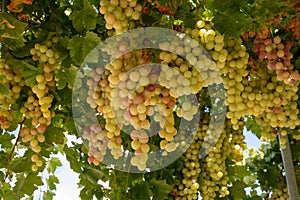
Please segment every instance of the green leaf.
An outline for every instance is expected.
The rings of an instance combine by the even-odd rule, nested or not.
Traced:
[[[79,158],[79,154],[75,149],[67,147],[66,145],[64,148],[64,151],[67,157],[67,159],[70,163],[70,167],[73,171],[78,173],[82,173],[82,169],[78,158]]]
[[[56,143],[57,144],[63,144],[65,139],[64,132],[65,131],[61,128],[53,127],[48,127],[44,133],[45,139],[48,144]]]
[[[1,43],[8,47],[8,48],[13,50],[21,47],[24,46],[24,41],[23,34],[27,25],[27,24],[20,21],[16,19],[15,18],[14,16],[10,14],[5,12],[1,12],[0,15],[0,38],[5,40],[1,42]]]
[[[268,186],[274,188],[278,188],[278,186],[280,182],[280,178],[277,176],[281,173],[280,172],[277,167],[278,166],[271,166],[273,165],[269,166],[268,167],[267,173],[268,175],[267,182],[268,180]]]
[[[221,34],[225,34],[231,37],[235,38],[239,38],[240,34],[240,31],[245,27],[243,27],[245,22],[243,21],[242,21],[244,16],[243,15],[242,13],[233,13],[224,15],[226,14],[218,15],[220,16],[213,19],[216,19],[212,22],[214,22],[214,26]],[[226,21],[226,23],[223,22]]]
[[[25,183],[26,177],[24,175],[20,175],[22,176],[19,176],[17,181],[16,184],[15,188],[16,192],[16,196],[19,197],[20,197],[21,194],[22,196],[21,190],[24,186],[24,181]]]
[[[67,83],[67,77],[65,69],[60,69],[57,73],[55,78],[57,82],[57,88],[60,90],[64,89],[66,87]]]
[[[246,191],[243,189],[248,186],[242,181],[239,181],[235,182],[233,186],[229,188],[230,192],[232,198],[233,197],[234,200],[240,200],[246,197]]]
[[[241,12],[241,8],[245,5],[245,1],[231,0],[227,0],[223,1],[214,1],[214,2],[210,4],[210,10],[213,11],[214,16],[213,20],[214,24],[214,26],[221,34],[225,34],[231,37],[238,38],[240,37],[241,30],[246,31],[248,31],[248,28],[250,24],[248,18]]]
[[[52,200],[55,194],[51,191],[45,191],[47,192],[43,192],[43,200]]]
[[[18,178],[15,188],[16,192],[18,197],[20,193],[21,194],[32,195],[35,190],[44,183],[43,182],[41,178],[41,177],[36,174],[30,174],[26,177],[22,176],[19,180]]]
[[[24,58],[28,56],[31,56],[30,51],[31,47],[32,49],[35,41],[29,41],[26,45],[26,46],[19,48],[12,52],[13,55],[19,58]]]
[[[18,200],[20,199],[16,196],[16,192],[12,190],[11,191],[11,186],[7,183],[4,182],[1,186],[0,189],[1,187],[0,194],[0,199],[3,200]]]
[[[258,173],[258,176],[257,176],[259,183],[261,187],[261,188],[266,190],[270,187],[275,188],[279,188],[280,182],[280,176],[278,176],[280,173],[276,166],[266,166],[266,168],[262,168]]]
[[[92,30],[96,28],[97,18],[97,14],[94,7],[92,6],[88,0],[84,0],[83,3],[83,9],[79,10],[76,10],[71,13],[70,18],[74,27],[78,32],[82,32],[84,30]]]
[[[152,188],[153,196],[153,200],[161,200],[168,199],[169,195],[169,194],[173,189],[174,188],[170,185],[166,183],[166,180],[160,180],[152,179],[150,182]]]
[[[234,171],[235,175],[241,178],[243,178],[248,175],[249,175],[249,172],[247,170],[247,166],[234,166]]]
[[[62,165],[61,161],[57,158],[56,157],[52,157],[49,162],[48,165],[47,171],[50,173],[54,173],[57,168],[57,167],[62,166]]]
[[[70,48],[70,55],[74,62],[77,66],[80,66],[86,57],[96,46],[100,44],[101,40],[95,33],[91,32],[87,32],[86,36],[84,37],[74,36],[70,41],[68,47],[69,50]]]
[[[250,131],[259,138],[261,137],[261,131],[262,131],[260,126],[256,123],[254,119],[249,117],[248,119],[247,117],[246,124],[246,128],[249,132]]]
[[[6,96],[6,98],[9,94],[10,90],[1,83],[0,84],[0,94]]]
[[[142,182],[137,184],[130,190],[131,192],[131,196],[132,194],[133,199],[138,200],[146,199],[150,199],[150,198],[153,194],[150,187],[149,183],[145,182]]]
[[[88,187],[84,187],[80,192],[80,199],[84,199],[91,200],[93,198],[93,194],[91,193],[93,193],[92,188]]]
[[[5,176],[3,172],[0,171],[0,182],[2,182],[3,181]]]
[[[14,172],[18,173],[27,171],[31,169],[32,164],[31,157],[33,154],[33,152],[29,150],[27,150],[24,155],[24,156],[20,158],[16,158],[12,160],[11,166],[11,170]]]
[[[300,67],[300,57],[299,57],[295,60],[294,65],[299,71]]]
[[[0,168],[5,167],[7,167],[8,153],[5,153],[2,149],[0,152]]]
[[[81,175],[80,176],[81,179],[84,179],[90,182],[90,184],[97,184],[98,180],[102,178],[104,175],[104,173],[98,170],[90,168],[91,169],[85,169]]]
[[[0,147],[5,149],[7,148],[11,148],[12,144],[11,140],[15,138],[15,136],[8,133],[9,132],[4,132],[6,133],[0,135],[0,139],[1,143],[0,142]]]
[[[67,78],[68,86],[71,90],[73,88],[74,84],[78,69],[76,66],[72,65],[70,66],[72,67],[68,68],[68,73]]]
[[[25,84],[30,87],[33,87],[36,83],[36,76],[43,73],[43,69],[35,66],[23,60],[13,59],[15,58],[10,58],[7,60],[7,64],[8,64],[14,68],[20,70],[25,79]]]
[[[77,67],[73,65],[71,65],[71,67],[67,69],[62,69],[57,72],[56,78],[57,84],[57,88],[60,90],[64,89],[66,86],[67,84],[69,88],[72,89],[74,84],[77,73]]]
[[[56,184],[60,183],[59,182],[59,179],[55,176],[54,175],[50,175],[47,181],[48,186],[50,190],[56,190]]]
[[[253,196],[249,199],[252,200],[261,200],[263,198],[260,196],[256,195],[254,196]]]
[[[69,42],[69,38],[67,37],[61,37],[60,39],[59,37],[59,42],[53,45],[53,48],[59,53],[60,57],[60,59],[64,61],[66,57],[67,58],[69,54],[69,53],[67,49],[68,44]],[[64,66],[63,64],[62,62],[62,66]]]
[[[94,179],[98,180],[104,177],[104,172],[101,171],[96,169],[90,168],[91,169],[86,169],[85,168],[84,173]]]

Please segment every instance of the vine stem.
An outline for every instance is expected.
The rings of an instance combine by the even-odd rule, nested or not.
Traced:
[[[5,0],[2,0],[2,8],[1,13],[4,13],[5,5]]]
[[[286,147],[284,150],[281,145],[281,153],[286,176],[286,182],[288,189],[289,198],[292,200],[299,200],[298,193],[298,189],[296,179],[292,157],[290,149],[289,140],[287,135],[285,136],[281,136],[281,134],[278,134],[279,141],[282,138],[286,138]]]
[[[8,177],[10,173],[11,162],[13,154],[18,143],[20,138],[20,135],[24,120],[23,120],[20,125],[20,129],[19,130],[18,135],[14,144],[9,155],[8,156],[8,163],[7,172],[5,176],[4,181],[5,183],[5,181]]]

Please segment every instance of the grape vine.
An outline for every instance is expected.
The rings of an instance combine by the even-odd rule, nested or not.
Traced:
[[[281,153],[290,147],[297,182],[300,186],[299,150],[300,126],[299,110],[300,28],[299,1],[249,0],[245,1],[229,0],[222,2],[212,1],[150,0],[48,1],[22,0],[1,1],[0,57],[0,200],[30,199],[38,193],[44,199],[53,199],[59,181],[55,174],[61,164],[56,154],[64,156],[70,164],[71,169],[79,175],[80,199],[87,199],[183,199],[235,199],[291,199]],[[264,143],[257,149],[249,147],[245,142],[246,128]],[[108,183],[109,187],[99,183]]]

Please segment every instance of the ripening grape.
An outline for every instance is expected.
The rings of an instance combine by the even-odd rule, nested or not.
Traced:
[[[35,128],[30,128],[24,125],[20,131],[20,135],[22,139],[22,142],[27,143],[29,143],[30,147],[35,154],[32,155],[31,159],[34,164],[32,166],[33,171],[39,170],[38,169],[38,167],[42,166],[43,162],[40,158],[39,154],[41,150],[41,148],[40,143],[46,142],[45,141],[45,139],[44,135],[40,134],[37,134],[37,129]]]
[[[183,155],[182,157],[184,164],[184,166],[182,170],[183,178],[181,181],[181,185],[178,186],[177,190],[177,196],[182,198],[181,199],[185,197],[189,199],[198,199],[198,193],[199,187],[198,178],[201,171],[200,167],[199,156],[199,151],[202,143],[201,138],[201,128],[199,127],[194,141]],[[202,122],[206,121],[206,123],[208,123],[205,118]],[[208,125],[203,123],[203,127]]]
[[[106,27],[108,30],[115,29],[115,34],[119,34],[131,28],[130,23],[131,20],[139,20],[142,10],[142,5],[141,5],[135,0],[123,0],[117,1],[101,0],[100,3],[99,12],[104,15],[104,18],[106,22]]]
[[[56,85],[55,80],[55,71],[60,68],[60,63],[59,54],[51,46],[59,40],[52,38],[54,37],[49,37],[44,44],[36,43],[30,51],[33,60],[37,62],[39,67],[43,68],[43,73],[36,75],[35,79],[36,83],[26,93],[26,99],[20,109],[20,112],[25,119],[32,123],[30,128],[24,125],[20,131],[22,142],[27,143],[35,154],[31,158],[33,162],[32,169],[33,171],[37,171],[39,167],[43,166],[43,159],[39,158],[39,154],[42,150],[40,143],[44,143],[46,139],[44,133],[49,125],[51,124],[51,120],[55,113],[50,110],[54,99],[54,97],[49,90]],[[16,73],[14,80],[17,83],[21,83],[18,85],[13,85],[12,92],[17,93],[21,92],[22,88],[25,84],[21,77]],[[10,74],[8,74],[8,78],[10,78]]]
[[[209,68],[213,69],[215,67],[219,69],[220,74],[224,74],[223,75],[224,86],[226,90],[226,103],[229,107],[229,110],[227,114],[227,118],[230,118],[232,123],[234,124],[234,128],[238,128],[237,121],[242,117],[246,115],[247,108],[245,103],[241,97],[241,94],[244,89],[242,82],[243,78],[248,74],[246,70],[249,56],[244,45],[243,46],[241,40],[225,39],[223,35],[213,29],[212,23],[199,20],[193,30],[186,30],[191,34],[193,38],[200,41],[205,45],[205,49],[208,51],[214,62],[210,62],[207,59],[208,64],[207,65],[199,63],[199,67]],[[217,72],[209,75],[209,77],[216,77],[218,76]]]
[[[23,87],[25,84],[24,78],[19,70],[8,65],[4,59],[0,59],[0,76],[2,76],[1,80],[0,78],[0,83],[7,89],[8,93],[8,94],[2,93],[4,94],[0,94],[0,102],[1,106],[0,111],[0,128],[5,130],[6,129],[10,128],[12,122],[15,121],[20,120],[22,119],[15,119],[14,115],[16,111],[16,110],[13,109],[13,105],[17,102],[16,101],[20,96],[21,91]]]
[[[286,84],[282,81],[278,81],[275,70],[271,70],[257,62],[252,61],[251,64],[252,68],[252,72],[248,75],[248,79],[243,81],[244,87],[245,85],[245,90],[242,94],[242,98],[248,102],[246,104],[248,108],[248,115],[254,115],[256,121],[262,128],[262,139],[268,141],[276,139],[276,128],[283,128],[288,127],[294,129],[300,122],[296,116],[299,111],[295,105],[296,105],[297,93],[296,95],[298,82],[300,81],[296,81],[293,85],[289,84]]]
[[[297,81],[299,76],[298,72],[294,71],[292,71],[294,67],[291,63],[291,59],[293,58],[293,54],[290,51],[291,46],[292,48],[292,44],[293,43],[284,41],[278,36],[277,36],[272,39],[270,38],[256,38],[254,41],[254,45],[253,50],[258,54],[258,58],[267,62],[268,69],[271,70],[276,70],[277,80],[282,81],[286,84],[294,84],[296,80]]]
[[[105,154],[106,156],[106,151],[108,143],[108,138],[106,137],[105,130],[103,130],[99,124],[94,124],[90,127],[88,127],[84,129],[82,137],[84,140],[88,140],[89,141],[88,146],[89,144],[89,150],[88,155],[89,153],[89,160],[88,158],[89,163],[93,163],[94,165],[98,165],[103,161]]]
[[[287,187],[286,187],[282,189],[274,189],[272,192],[272,194],[270,199],[273,200],[288,200],[290,199],[289,196]]]

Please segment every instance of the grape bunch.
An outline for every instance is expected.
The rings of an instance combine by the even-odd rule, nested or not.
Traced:
[[[230,108],[227,114],[227,118],[231,119],[231,121],[234,125],[234,128],[238,129],[239,126],[237,125],[238,121],[241,117],[246,115],[246,104],[242,101],[241,94],[244,88],[241,82],[247,74],[247,66],[249,55],[246,51],[246,49],[241,40],[227,39],[217,31],[213,30],[213,24],[209,21],[199,20],[196,24],[194,29],[187,29],[186,32],[187,34],[192,36],[196,40],[208,51],[213,61],[210,67],[212,68],[215,67],[219,70],[220,75],[223,75],[223,80],[226,91],[226,105]]]
[[[245,88],[242,83],[248,73],[247,69],[246,71],[249,55],[246,51],[246,49],[241,40],[237,40],[229,39],[226,43],[226,49],[228,53],[225,66],[222,70],[223,70],[224,76],[223,80],[224,82],[224,86],[226,90],[226,104],[230,108],[226,115],[230,119],[234,129],[237,130],[239,129],[238,120],[246,115],[247,108],[246,103],[241,96],[243,91]]]
[[[174,152],[180,145],[181,141],[175,139],[178,135],[178,128],[175,123],[175,118],[181,117],[186,121],[194,121],[198,111],[198,106],[197,99],[191,98],[205,86],[215,83],[217,80],[218,72],[212,62],[205,53],[203,48],[199,47],[198,43],[192,41],[187,37],[174,37],[172,41],[165,41],[154,34],[149,38],[144,38],[143,44],[138,44],[133,38],[129,39],[127,38],[121,39],[116,43],[108,43],[106,47],[101,50],[107,54],[114,57],[110,62],[102,64],[90,70],[89,74],[90,78],[86,82],[89,88],[86,102],[102,116],[105,120],[104,131],[108,140],[107,146],[114,159],[120,158],[125,150],[122,145],[127,142],[122,134],[125,132],[130,136],[130,149],[135,154],[131,159],[131,164],[141,170],[146,168],[147,157],[146,154],[152,150],[149,142],[155,143],[162,151],[162,156],[167,156],[169,152]],[[133,46],[145,45],[149,42],[153,42],[157,44],[162,51],[158,54],[161,64],[148,64],[154,51],[145,49],[131,51],[130,53],[124,53]],[[144,37],[143,32],[139,33],[133,32],[131,36],[136,37]],[[153,142],[153,128],[158,136]],[[140,135],[141,133],[145,138],[141,140]],[[94,152],[89,152],[91,158]]]
[[[42,148],[39,144],[45,142],[45,137],[43,134],[46,129],[46,125],[43,124],[39,126],[35,128],[35,127],[30,128],[24,125],[20,131],[20,135],[22,139],[22,142],[26,143],[29,142],[31,148],[34,153],[31,157],[32,162],[34,163],[32,166],[32,171],[37,171],[39,167],[41,167],[43,164],[43,159],[39,156],[39,152],[40,154]]]
[[[88,162],[91,163],[92,163],[97,166],[103,161],[104,155],[105,157],[107,147],[108,139],[106,136],[105,131],[101,132],[101,131],[104,127],[102,125],[102,127],[98,124],[94,124],[90,127],[86,127],[83,132],[82,138],[85,140],[89,140],[88,146],[89,148],[89,155]]]
[[[244,157],[244,153],[243,153],[246,149],[246,145],[244,141],[245,137],[243,134],[244,120],[243,118],[239,120],[238,124],[240,128],[238,130],[234,130],[233,127],[233,125],[227,121],[226,128],[226,138],[224,141],[224,143],[229,143],[229,148],[225,146],[227,146],[227,144],[224,144],[224,151],[227,151],[231,157],[234,162],[234,163],[241,164],[241,161],[242,163]]]
[[[201,118],[200,124],[201,124],[196,131],[194,140],[187,150],[185,152],[182,157],[182,162],[183,160],[184,165],[181,171],[184,178],[180,179],[181,183],[175,187],[175,199],[182,200],[189,199],[187,200],[198,199],[198,193],[199,189],[201,186],[198,180],[199,176],[201,172],[200,159],[200,149],[202,146],[204,137],[206,136],[207,131],[209,128],[209,119],[208,115],[206,115],[202,117]]]
[[[274,189],[272,192],[272,194],[270,198],[272,200],[287,200],[291,199],[289,198],[288,189],[286,188],[282,188],[284,189]]]
[[[119,34],[123,32],[128,30],[130,28],[134,27],[134,22],[131,21],[134,20],[139,20],[142,13],[142,5],[137,2],[137,0],[101,0],[100,3],[99,12],[104,15],[104,18],[106,22],[106,29],[110,30],[114,29],[116,34]]]
[[[230,120],[226,120],[224,129],[222,132],[215,145],[209,143],[213,140],[208,140],[209,142],[203,143],[203,147],[210,147],[207,156],[202,160],[200,177],[203,179],[203,184],[200,188],[200,194],[204,200],[211,200],[217,197],[225,197],[229,195],[229,187],[228,189],[229,180],[226,161],[229,154],[232,158],[232,162],[237,164],[243,160],[243,150],[245,149],[245,145],[243,142],[243,137],[242,130],[243,122],[239,120],[238,125],[241,128],[237,130],[233,130],[233,125]],[[204,133],[213,138],[214,136],[214,132],[209,130]]]
[[[4,94],[0,94],[0,106],[1,104],[0,111],[0,128],[3,129],[9,129],[11,126],[14,120],[16,120],[15,117],[16,110],[14,105],[19,97],[22,89],[25,85],[24,77],[22,75],[21,71],[12,67],[6,63],[5,59],[1,59],[0,62],[0,82],[1,86],[6,88],[7,90],[7,94],[3,93]]]
[[[50,110],[51,104],[53,100],[53,96],[50,93],[49,88],[53,88],[56,84],[55,77],[55,71],[59,69],[61,64],[60,62],[59,55],[52,47],[54,44],[58,42],[58,38],[56,36],[47,39],[44,44],[36,43],[30,51],[33,60],[38,62],[38,66],[43,69],[43,74],[38,74],[36,77],[36,84],[32,88],[32,92],[35,94],[39,101],[40,109],[44,118],[52,118]]]
[[[297,81],[293,84],[287,84],[277,79],[276,71],[268,69],[265,65],[263,61],[251,61],[249,64],[249,74],[247,79],[243,80],[243,84],[245,88],[242,94],[242,97],[246,103],[248,108],[247,113],[255,117],[255,121],[261,126],[262,130],[262,140],[274,140],[277,135],[277,129],[288,128],[294,129],[300,122],[297,116],[299,111],[297,107],[297,102],[298,96],[297,94],[299,81]]]
[[[254,41],[254,45],[253,49],[255,53],[257,53],[259,59],[261,60],[265,60],[267,65],[268,69],[277,71],[276,72],[277,78],[279,81],[283,81],[286,84],[294,84],[298,79],[299,75],[297,71],[292,71],[294,67],[292,63],[291,62],[292,57],[293,59],[293,55],[290,51],[291,46],[292,48],[292,42],[288,42],[282,41],[282,39],[278,36],[277,36],[272,39],[270,38],[260,39],[262,38],[256,38]]]
[[[43,134],[51,123],[51,120],[55,114],[55,112],[51,110],[52,103],[54,99],[54,97],[50,90],[56,86],[55,73],[60,68],[61,64],[59,53],[53,48],[53,44],[58,43],[58,38],[55,36],[49,36],[44,44],[36,43],[30,51],[33,61],[35,61],[37,66],[41,69],[42,73],[36,75],[35,80],[35,84],[27,90],[26,97],[27,98],[20,110],[25,119],[30,121],[30,124],[24,124],[20,131],[20,135],[24,143],[29,143],[30,147],[35,153],[32,157],[33,164],[32,169],[33,171],[37,171],[38,167],[42,166],[42,158],[39,158],[39,154],[41,150],[41,143],[45,142],[45,137]]]
[[[231,165],[239,165],[243,159],[243,152],[246,147],[243,141],[244,139],[242,128],[244,124],[243,120],[239,120],[238,124],[241,129],[235,130],[233,129],[233,125],[230,120],[226,120],[224,129],[219,137],[214,136],[216,131],[219,127],[212,126],[211,122],[211,118],[208,113],[204,113],[201,118],[199,127],[198,128],[193,142],[183,155],[182,158],[184,165],[181,171],[182,177],[180,180],[180,184],[175,185],[172,195],[178,200],[189,199],[198,199],[199,191],[202,199],[211,200],[220,197],[225,197],[229,195],[229,191],[228,184],[230,184],[227,169]],[[230,154],[232,164],[228,165],[226,160]]]
[[[131,160],[132,165],[137,167],[141,170],[145,170],[147,158],[146,153],[150,152],[150,147],[148,143],[151,134],[145,132],[156,126],[160,128],[158,134],[161,139],[159,143],[160,148],[164,150],[163,155],[167,155],[169,152],[173,152],[177,146],[174,142],[172,142],[177,133],[175,126],[174,115],[173,110],[176,104],[175,94],[171,92],[174,88],[167,84],[164,86],[163,75],[168,68],[155,66],[143,65],[135,69],[129,68],[128,64],[133,60],[141,58],[138,52],[132,52],[130,57],[125,57],[117,59],[105,69],[99,67],[91,71],[91,79],[87,82],[90,87],[89,94],[87,101],[91,107],[96,108],[98,112],[102,113],[106,121],[105,128],[106,135],[109,140],[107,145],[117,160],[122,154],[121,146],[122,140],[120,136],[122,129],[126,130],[131,136],[131,147],[134,151],[135,156]],[[182,106],[186,120],[192,120],[197,111],[196,107],[185,101]],[[130,126],[134,129],[128,132]],[[153,124],[150,128],[150,122]]]
[[[126,109],[117,109],[125,103],[126,103],[128,95],[129,90],[131,87],[131,90],[135,88],[136,83],[130,80],[127,82],[124,81],[124,85],[119,81],[124,80],[122,79],[127,80],[125,70],[129,70],[133,68],[134,64],[134,61],[138,60],[139,53],[131,53],[130,55],[126,55],[121,58],[115,60],[104,68],[103,66],[100,66],[90,72],[90,77],[87,83],[89,89],[88,93],[87,102],[91,107],[97,109],[97,112],[101,113],[106,122],[103,130],[101,130],[106,132],[106,136],[109,140],[107,146],[111,150],[111,154],[117,159],[124,154],[121,148],[122,138],[120,137],[122,125],[128,124],[128,120],[132,120],[136,122],[137,126],[140,126],[140,119],[143,113],[142,112],[140,118],[136,117],[131,119],[126,117],[125,113]],[[135,75],[140,76],[134,73],[130,76],[134,81]],[[120,95],[121,98],[114,98],[113,99],[114,95]],[[117,105],[116,109],[114,109],[113,105]],[[114,89],[119,86],[118,91]],[[132,113],[135,108],[131,108]],[[140,107],[139,111],[142,111]],[[136,113],[138,111],[135,109]],[[139,97],[136,97],[137,100]]]

